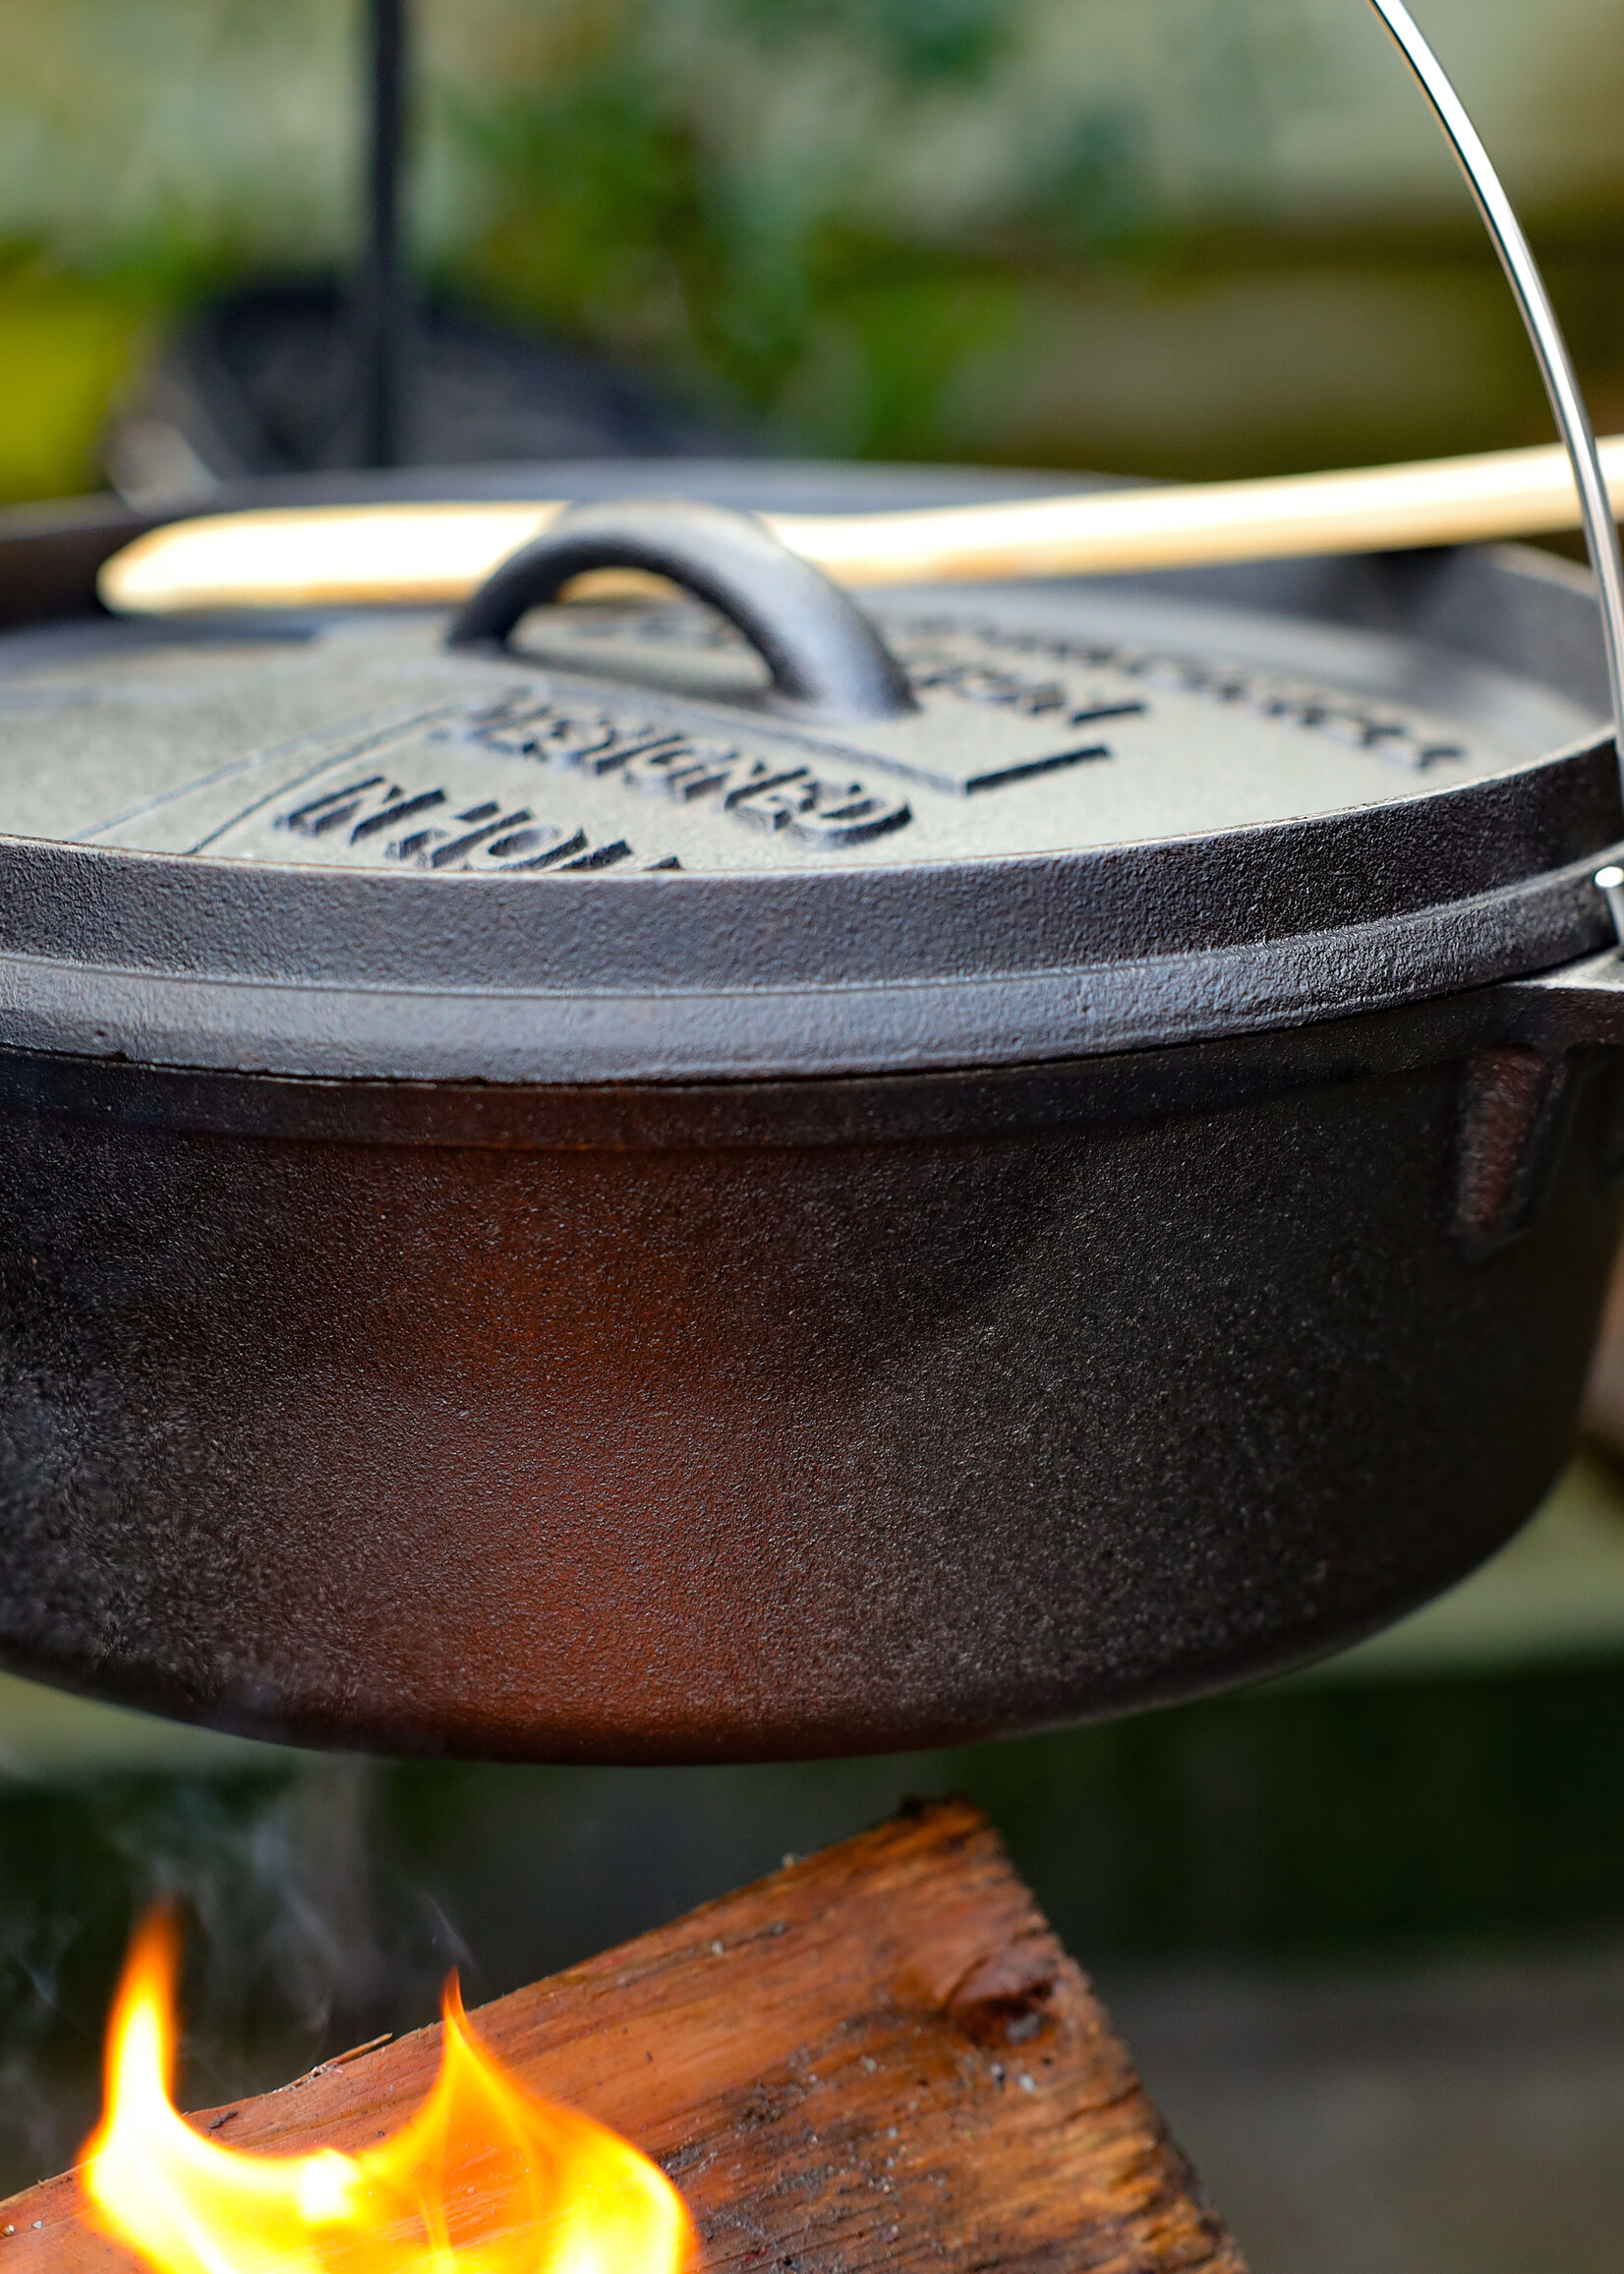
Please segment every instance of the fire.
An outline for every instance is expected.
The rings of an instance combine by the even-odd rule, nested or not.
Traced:
[[[691,2255],[692,2228],[680,2197],[657,2167],[616,2133],[581,2113],[541,2100],[508,2074],[470,2033],[453,1975],[445,1988],[442,2062],[430,2097],[400,2130],[352,2156],[331,2147],[292,2156],[237,2152],[192,2128],[172,2104],[178,1942],[173,1923],[162,1913],[149,1918],[135,1939],[115,2004],[107,2041],[105,2110],[79,2174],[96,2226],[134,2249],[156,2274],[683,2274]]]

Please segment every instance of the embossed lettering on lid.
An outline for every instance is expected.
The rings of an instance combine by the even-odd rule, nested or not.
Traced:
[[[1201,622],[1146,605],[1141,638],[1086,627],[1054,632],[937,612],[877,612],[917,701],[912,714],[816,727],[792,724],[764,705],[760,661],[699,607],[553,609],[529,622],[520,652],[446,654],[434,617],[332,618],[294,638],[153,637],[116,624],[80,636],[70,657],[29,639],[0,644],[0,828],[98,845],[304,866],[566,879],[588,874],[805,870],[1097,847],[1372,805],[1503,772],[1533,754],[1492,718],[1491,688],[1466,720],[1368,685],[1380,675],[1383,642],[1349,640],[1347,682],[1200,650]],[[1582,715],[1541,694],[1550,739],[1581,730]]]
[[[542,606],[457,647],[433,613],[338,613],[233,628],[89,620],[0,637],[0,1036],[21,1048],[324,1079],[511,1081],[698,1080],[1006,1064],[1247,1031],[1479,984],[1584,953],[1605,919],[1589,879],[1622,835],[1616,770],[1596,721],[1546,669],[1549,610],[1590,604],[1493,555],[1439,567],[1468,637],[1425,642],[1383,628],[1380,610],[1320,621],[1107,584],[890,599],[877,609],[888,668],[842,685],[808,645],[799,681],[694,607]]]

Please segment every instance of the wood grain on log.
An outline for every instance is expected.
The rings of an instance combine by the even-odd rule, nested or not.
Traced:
[[[908,1814],[564,1973],[483,2007],[472,2018],[479,2038],[536,2090],[590,2111],[656,2156],[685,2193],[703,2240],[703,2274],[1245,2274],[1236,2245],[1207,2207],[1080,1970],[1065,1954],[986,1822],[965,1803],[946,1803]],[[323,2143],[356,2150],[398,2127],[424,2096],[438,2063],[438,2027],[329,2064],[283,2089],[193,2120],[244,2149],[290,2153]],[[0,2205],[0,2274],[131,2274],[128,2254],[87,2228],[71,2173]]]

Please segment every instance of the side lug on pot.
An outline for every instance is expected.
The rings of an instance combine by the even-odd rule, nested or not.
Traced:
[[[1537,1213],[1567,1135],[1577,1085],[1573,1053],[1551,1057],[1536,1048],[1513,1044],[1479,1050],[1466,1061],[1456,1143],[1452,1230],[1458,1246],[1469,1259],[1492,1254],[1529,1229]]]
[[[1470,1257],[1490,1254],[1529,1230],[1540,1207],[1566,1140],[1576,1097],[1587,1074],[1606,1064],[1624,1044],[1624,953],[1612,950],[1510,985],[1503,993],[1512,1009],[1511,1039],[1476,1050],[1466,1062],[1457,1137],[1452,1230],[1461,1251]]]
[[[1515,1038],[1552,1057],[1576,1051],[1624,1049],[1624,952],[1611,947],[1606,951],[1508,984],[1502,994],[1512,1007]]]

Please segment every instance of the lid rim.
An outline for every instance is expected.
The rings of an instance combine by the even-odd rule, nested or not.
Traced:
[[[1014,1065],[1306,1023],[1547,970],[1605,944],[1605,914],[1589,879],[1624,837],[1610,739],[1600,730],[1552,749],[1589,693],[1595,608],[1573,578],[1470,551],[1432,560],[1311,562],[1157,582],[1152,648],[1176,641],[1162,599],[1268,619],[1253,660],[1334,681],[1316,627],[1343,627],[1394,643],[1393,701],[1453,716],[1449,659],[1511,675],[1478,722],[1491,748],[1496,720],[1528,762],[1444,787],[1414,774],[1410,795],[1381,769],[1382,802],[1262,820],[1114,845],[903,862],[897,859],[655,875],[500,876],[315,866],[36,838],[0,838],[0,1043],[83,1056],[352,1079],[554,1082],[727,1079],[943,1065]],[[955,595],[1045,655],[1085,595],[1051,585]],[[1150,579],[1088,587],[1109,646],[1139,613]],[[1563,698],[1560,715],[1517,710],[1516,678]],[[1171,795],[1147,821],[1178,818]]]
[[[1594,854],[1555,873],[1400,917],[1215,951],[1065,967],[827,985],[596,990],[393,989],[339,983],[283,985],[247,975],[182,976],[0,953],[0,1047],[77,1058],[290,1079],[551,1085],[793,1079],[1031,1065],[1288,1029],[1397,1008],[1553,968],[1601,948],[1610,936],[1606,912],[1591,882]]]
[[[1608,856],[1624,834],[1611,735],[1598,734],[1527,767],[1413,799],[1144,844],[817,871],[729,871],[622,878],[450,877],[297,866],[0,837],[0,955],[175,978],[328,988],[407,986],[595,997],[609,993],[988,980],[1250,948],[1415,917],[1495,893],[1521,894]],[[1584,953],[1588,930],[1565,952]]]

